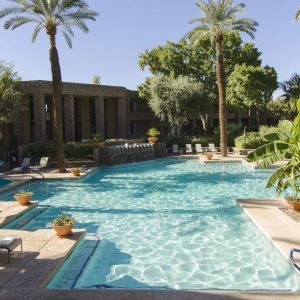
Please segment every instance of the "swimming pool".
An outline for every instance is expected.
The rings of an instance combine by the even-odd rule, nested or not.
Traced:
[[[197,160],[167,159],[149,162],[99,169],[80,181],[47,181],[32,186],[35,199],[41,201],[41,207],[28,213],[7,226],[18,228],[32,229],[49,227],[49,222],[59,213],[71,213],[78,221],[77,227],[86,228],[90,235],[77,248],[49,284],[48,288],[160,288],[183,289],[231,289],[250,290],[255,289],[278,290],[299,290],[299,279],[289,265],[242,212],[235,202],[236,198],[269,197],[275,194],[263,188],[269,171],[256,171],[240,164],[225,164],[203,165]]]
[[[11,181],[7,179],[0,178],[0,188],[5,186],[10,183],[11,183]]]

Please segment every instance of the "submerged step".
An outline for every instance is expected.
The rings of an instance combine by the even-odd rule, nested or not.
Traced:
[[[48,288],[63,289],[71,289],[75,287],[76,283],[85,267],[93,254],[100,243],[100,238],[90,236],[85,239],[79,243],[79,244],[70,256],[56,275],[48,285]]]
[[[21,229],[31,221],[44,212],[50,207],[48,206],[38,206],[33,209],[32,209],[8,223],[1,228],[5,229]]]

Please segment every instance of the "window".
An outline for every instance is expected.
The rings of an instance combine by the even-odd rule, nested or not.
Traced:
[[[137,137],[137,138],[145,136],[147,131],[151,126],[151,121],[145,120],[141,120],[137,121],[131,121],[130,127],[131,131],[131,137]]]
[[[34,109],[34,105],[33,96],[30,96],[29,99],[29,107],[30,123],[30,138],[32,142],[35,142],[35,122]]]
[[[148,112],[150,110],[146,102],[142,100],[138,99],[135,99],[130,101],[130,112]]]
[[[53,103],[52,98],[48,96],[46,96],[45,99],[45,107],[46,125],[46,134],[47,140],[53,140]]]
[[[90,100],[90,121],[91,137],[95,132],[96,134],[96,118],[95,103],[95,99],[93,98],[91,99]]]

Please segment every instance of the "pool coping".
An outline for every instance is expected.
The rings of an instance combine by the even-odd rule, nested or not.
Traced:
[[[244,212],[257,227],[287,261],[290,263],[290,250],[294,248],[300,248],[300,240],[299,236],[300,228],[300,223],[295,221],[283,212],[280,208],[286,208],[288,207],[283,199],[273,198],[269,199],[237,199],[236,202]],[[296,263],[300,264],[300,256],[298,255],[295,259]]]
[[[36,201],[32,201],[27,205],[21,205],[16,201],[0,201],[0,209],[1,207],[0,216],[0,229],[5,225],[34,208],[35,207],[37,207],[39,203]]]
[[[55,299],[60,300],[87,300],[85,299],[101,300],[166,300],[164,299],[173,300],[248,300],[289,300],[300,299],[300,293],[282,292],[272,292],[262,291],[258,292],[244,291],[232,291],[210,290],[192,291],[167,290],[162,291],[158,290],[63,290],[41,289],[28,289],[24,288],[22,289],[0,289],[0,298],[8,300],[21,300],[19,299],[33,300],[40,299],[47,300],[51,300]],[[21,299],[19,295],[24,295]]]

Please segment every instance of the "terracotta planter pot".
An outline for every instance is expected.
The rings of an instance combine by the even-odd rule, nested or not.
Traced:
[[[148,139],[149,143],[155,144],[158,140],[158,138],[154,137],[149,137]]]
[[[288,200],[294,197],[286,197],[285,199],[290,209],[294,210],[295,211],[300,211],[300,202],[289,201],[291,200]]]
[[[213,158],[213,154],[205,154],[205,155],[207,159],[208,160],[212,160]]]
[[[99,142],[95,143],[95,145],[96,148],[100,148],[104,147],[105,143],[106,142]]]
[[[23,196],[17,197],[15,196],[16,201],[18,201],[20,205],[27,205],[30,201],[32,197],[32,195],[27,195],[29,196]]]
[[[77,170],[71,170],[72,174],[75,176],[80,176],[80,170],[75,169]]]
[[[70,235],[71,231],[73,227],[73,225],[68,225],[60,226],[52,225],[52,227],[56,232],[58,236],[62,237]]]

